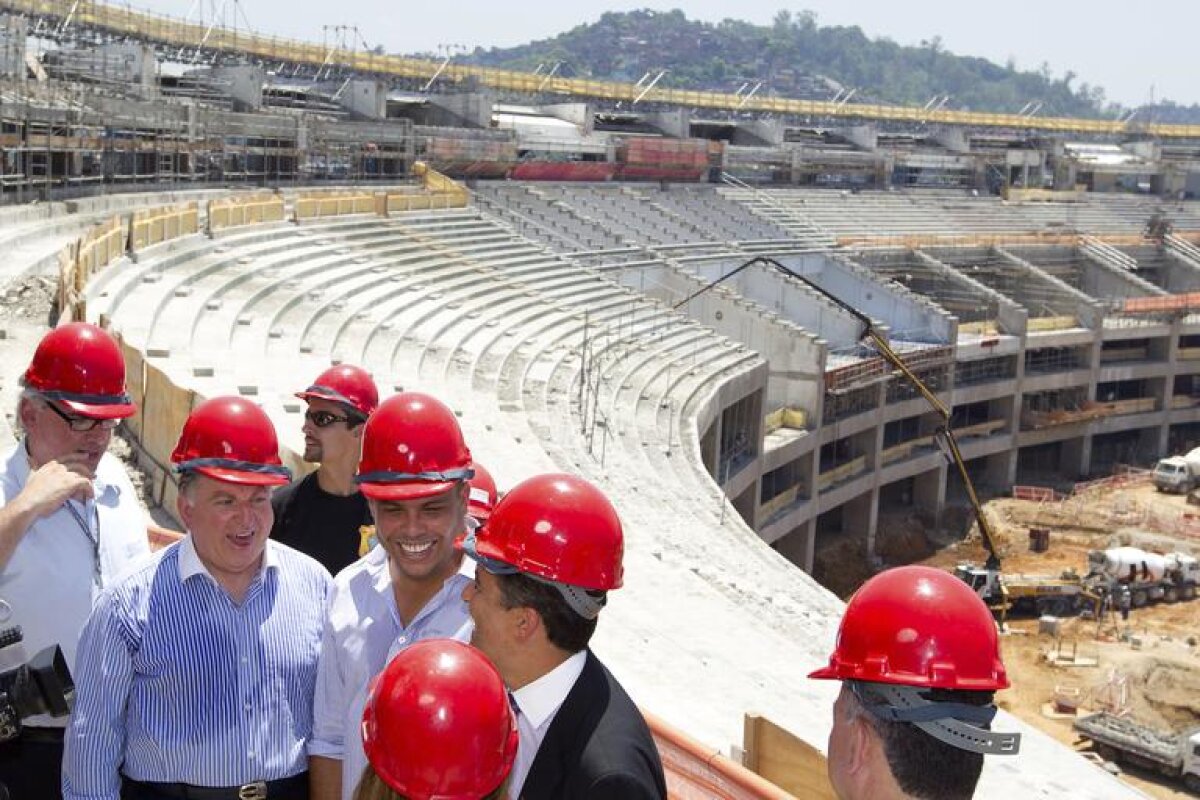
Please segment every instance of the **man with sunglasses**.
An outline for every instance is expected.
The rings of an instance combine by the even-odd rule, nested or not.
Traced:
[[[0,610],[0,626],[21,625],[26,653],[32,655],[51,645],[61,645],[68,667],[74,670],[79,636],[99,592],[149,549],[145,514],[122,463],[106,452],[116,424],[137,411],[125,388],[125,365],[117,343],[102,329],[82,322],[56,327],[42,339],[24,376],[17,414],[24,438],[0,457],[0,601],[12,610],[7,619]],[[0,745],[0,783],[15,797],[58,798],[65,718],[31,717],[20,739]]]
[[[359,558],[363,527],[373,525],[370,510],[354,479],[360,456],[364,423],[378,405],[377,387],[368,372],[356,366],[341,364],[326,370],[304,391],[295,395],[308,403],[302,430],[305,438],[304,461],[320,464],[317,469],[300,480],[276,491],[272,498],[275,519],[271,537],[317,559],[334,575]]]

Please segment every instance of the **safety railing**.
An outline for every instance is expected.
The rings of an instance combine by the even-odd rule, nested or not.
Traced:
[[[90,277],[124,253],[125,246],[122,223],[119,217],[115,216],[94,226],[79,239],[65,246],[58,254],[59,278],[57,299],[60,316],[65,320],[82,320],[86,313],[84,293]]]
[[[413,173],[421,182],[420,188],[416,187],[410,192],[392,192],[376,195],[376,213],[382,216],[409,211],[438,209],[465,208],[469,203],[469,193],[464,186],[431,168],[423,162],[416,162],[413,167]]]
[[[817,480],[818,491],[824,491],[834,485],[866,471],[866,456],[859,456],[839,466],[820,473]]]
[[[1059,316],[1040,317],[1028,319],[1027,324],[1027,332],[1049,332],[1074,328],[1079,326],[1078,318],[1073,315],[1061,315]]]
[[[239,226],[284,220],[284,199],[282,195],[269,193],[238,195],[232,197],[210,200],[208,206],[208,232],[213,232]]]
[[[764,433],[769,434],[781,428],[788,428],[802,430],[806,428],[807,414],[804,409],[788,407],[784,407],[766,415],[764,423],[765,427]]]
[[[150,246],[183,236],[199,232],[199,207],[196,201],[184,204],[135,211],[131,216],[129,230],[129,249],[134,252]]]
[[[376,214],[376,194],[367,192],[300,192],[293,203],[293,217],[295,221],[358,214]]]
[[[670,800],[795,800],[795,796],[751,770],[690,737],[654,715],[643,711],[653,736],[663,764]],[[832,794],[805,794],[801,797],[832,798]],[[823,778],[824,774],[823,758],[814,764]]]

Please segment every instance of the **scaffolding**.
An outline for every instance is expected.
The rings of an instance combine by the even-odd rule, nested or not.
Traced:
[[[0,0],[0,8],[35,18],[46,35],[59,36],[86,32],[95,38],[137,39],[176,52],[193,50],[197,57],[227,54],[313,72],[382,76],[432,83],[435,79],[461,85],[479,85],[530,96],[548,93],[627,103],[640,102],[742,113],[763,113],[811,118],[843,118],[1023,130],[1086,133],[1117,136],[1145,133],[1162,138],[1200,139],[1200,125],[1144,124],[1127,120],[1079,119],[963,111],[948,109],[792,99],[759,94],[748,98],[739,94],[679,89],[663,86],[645,88],[638,84],[572,78],[386,55],[265,36],[215,25],[206,25],[108,4],[76,0]]]
[[[109,186],[162,188],[216,182],[241,182],[256,185],[321,182],[397,181],[409,175],[415,152],[413,129],[409,120],[381,122],[340,120],[278,112],[244,113],[206,106],[115,97],[76,84],[17,82],[0,82],[0,192],[4,201],[21,203],[33,198],[70,197]]]

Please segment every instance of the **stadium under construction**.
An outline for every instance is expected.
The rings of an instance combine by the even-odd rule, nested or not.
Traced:
[[[295,451],[301,410],[289,395],[298,370],[342,360],[365,364],[387,385],[426,389],[452,400],[474,449],[506,485],[548,466],[584,473],[612,493],[629,525],[632,589],[603,640],[639,701],[721,749],[741,734],[724,712],[772,703],[778,722],[823,748],[827,694],[795,685],[831,641],[838,601],[793,567],[824,578],[822,553],[859,552],[868,568],[895,556],[888,519],[912,518],[950,540],[964,531],[965,486],[945,457],[939,430],[952,427],[974,484],[986,495],[1032,479],[1067,484],[1200,444],[1200,201],[1200,128],[707,93],[518,73],[279,40],[82,1],[0,0],[0,200],[0,238],[18,257],[0,271],[0,281],[51,267],[65,275],[60,310],[113,327],[142,373],[140,390],[184,399],[231,391],[259,399]],[[1020,779],[991,767],[990,797],[1058,780],[1064,793],[1088,784],[1096,797],[1124,795],[1098,771],[1035,740]],[[711,639],[711,629],[668,604],[657,622],[636,612],[661,606],[666,591],[695,592],[730,634],[724,656],[684,646],[662,662],[655,637]],[[163,455],[170,415],[133,422],[162,501],[173,494]],[[949,410],[947,420],[864,341],[862,314]],[[712,680],[711,703],[689,704],[687,688],[713,659],[730,677]]]

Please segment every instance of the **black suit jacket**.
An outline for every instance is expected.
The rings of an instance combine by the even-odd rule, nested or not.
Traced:
[[[520,795],[521,800],[665,800],[667,793],[661,762],[650,732],[640,712],[613,676],[589,649],[582,673],[555,716],[535,757]]]

